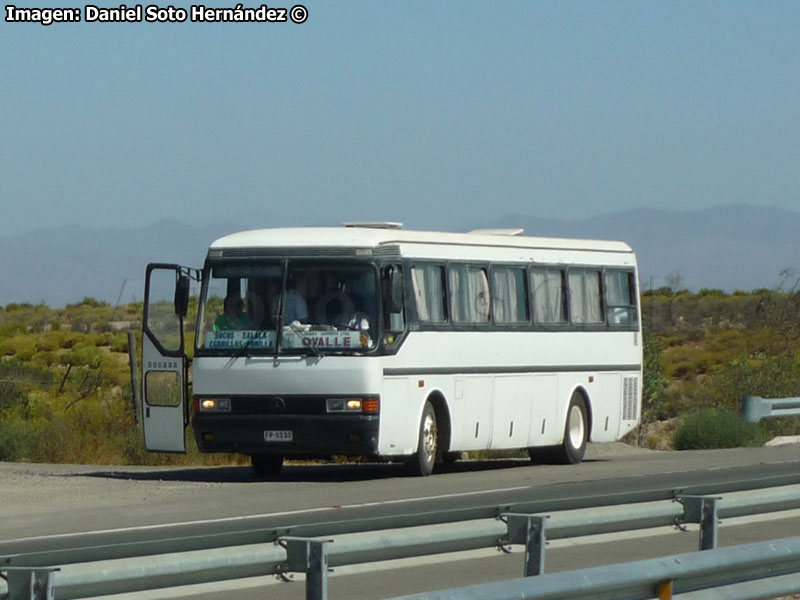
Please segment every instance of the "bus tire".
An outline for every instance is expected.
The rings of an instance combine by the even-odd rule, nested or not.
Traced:
[[[461,457],[461,452],[452,451],[448,452],[442,452],[442,463],[446,465],[452,465],[456,463]]]
[[[538,447],[531,447],[527,449],[529,456],[533,464],[553,464],[557,462],[556,456],[560,448],[559,446],[542,446]]]
[[[581,462],[585,453],[589,435],[588,426],[588,413],[583,395],[579,391],[575,391],[572,395],[567,413],[563,444],[559,446],[555,457],[560,464],[576,464]]]
[[[261,477],[270,477],[275,476],[281,471],[283,463],[283,455],[267,454],[259,454],[257,455],[251,455],[251,465],[254,472]]]
[[[438,431],[435,411],[431,402],[426,401],[421,418],[418,435],[417,452],[410,457],[406,463],[410,474],[417,476],[427,476],[432,473],[436,461],[438,449]]]

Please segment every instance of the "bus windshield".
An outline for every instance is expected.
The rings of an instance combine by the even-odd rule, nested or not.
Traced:
[[[246,349],[255,353],[264,352],[298,353],[365,352],[375,348],[378,338],[377,270],[371,265],[362,263],[352,264],[281,261],[277,262],[211,264],[201,303],[202,322],[198,332],[197,349],[219,352]]]

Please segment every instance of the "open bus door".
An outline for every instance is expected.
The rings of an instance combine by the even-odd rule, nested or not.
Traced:
[[[184,432],[189,420],[187,400],[188,394],[188,360],[185,353],[184,320],[187,315],[192,272],[197,281],[197,271],[173,264],[150,263],[146,270],[142,347],[142,419],[146,450],[186,453]]]

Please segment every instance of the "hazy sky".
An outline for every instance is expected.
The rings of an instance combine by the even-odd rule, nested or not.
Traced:
[[[727,203],[763,204],[795,209],[800,205],[800,2],[685,1],[429,2],[305,1],[310,16],[304,24],[93,23],[25,24],[0,21],[0,140],[0,236],[61,224],[136,226],[174,217],[192,224],[244,219],[259,227],[280,224],[336,224],[344,220],[400,220],[411,226],[453,229],[512,213],[556,217],[597,214],[640,207],[692,209]],[[19,7],[84,7],[84,3],[20,3]]]

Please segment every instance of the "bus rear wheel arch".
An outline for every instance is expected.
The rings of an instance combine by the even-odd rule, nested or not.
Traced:
[[[575,390],[572,395],[567,412],[563,442],[556,452],[555,457],[560,464],[576,464],[582,461],[585,453],[589,437],[590,425],[589,411],[585,397],[581,391]]]
[[[583,460],[590,435],[591,425],[591,415],[586,398],[581,390],[576,389],[571,396],[565,423],[563,441],[561,445],[529,448],[528,452],[532,461],[536,463],[577,464]]]

